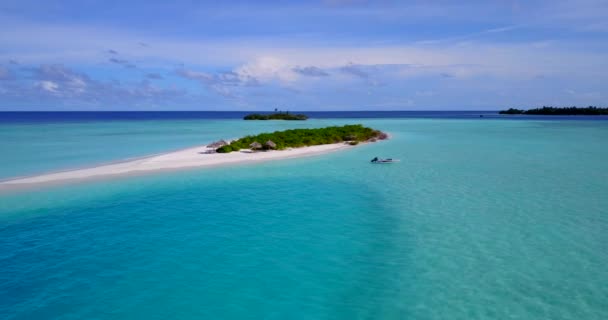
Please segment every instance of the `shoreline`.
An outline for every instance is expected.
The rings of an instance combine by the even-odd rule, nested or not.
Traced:
[[[254,152],[248,149],[244,149],[238,152],[226,153],[205,153],[215,149],[203,145],[170,152],[141,157],[133,159],[118,160],[110,163],[89,167],[40,174],[32,176],[18,177],[0,181],[0,191],[10,191],[39,186],[60,184],[91,180],[99,180],[108,178],[184,169],[213,167],[236,164],[242,164],[296,158],[319,155],[355,147],[341,142],[341,143],[310,146],[283,150],[263,151]]]

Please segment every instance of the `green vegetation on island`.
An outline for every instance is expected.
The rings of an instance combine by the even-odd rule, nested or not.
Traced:
[[[278,113],[266,114],[257,114],[257,113],[246,115],[243,120],[307,120],[308,118],[306,115],[302,114],[291,114],[288,112],[283,113],[281,112],[276,112]]]
[[[309,146],[339,143],[346,142],[352,145],[356,145],[360,142],[369,141],[383,140],[387,138],[386,134],[380,131],[357,124],[357,125],[336,126],[314,129],[294,129],[283,131],[278,131],[271,133],[264,133],[253,136],[247,136],[220,147],[215,150],[219,153],[228,153],[242,149],[265,150],[280,150],[288,148],[295,148]]]
[[[590,106],[585,108],[571,107],[551,107],[543,106],[545,107],[526,110],[511,108],[507,110],[500,111],[499,114],[518,115],[518,114],[529,115],[608,115],[608,108],[599,108],[594,106]]]

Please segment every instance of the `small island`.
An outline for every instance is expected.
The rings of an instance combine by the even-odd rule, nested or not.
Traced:
[[[608,115],[608,108],[599,108],[594,106],[590,106],[585,108],[571,107],[551,107],[543,106],[545,107],[525,110],[513,108],[509,108],[508,110],[503,110],[499,112],[499,114],[516,115]]]
[[[282,150],[288,148],[295,148],[319,145],[342,143],[347,143],[351,145],[355,145],[362,142],[381,140],[387,139],[387,134],[358,124],[358,125],[335,126],[315,129],[295,129],[270,133],[264,133],[253,136],[247,136],[224,145],[217,148],[215,152],[222,153],[229,153],[233,151],[238,151],[242,149],[263,150]]]
[[[90,179],[95,179],[125,175],[142,174],[159,171],[220,166],[313,156],[350,148],[362,142],[372,142],[389,138],[386,133],[360,125],[345,125],[314,129],[296,129],[248,136],[229,142],[222,140],[213,143],[127,161],[57,172],[53,172],[32,176],[0,181],[0,191],[31,187],[40,185],[62,183]]]
[[[260,114],[256,113],[247,115],[242,119],[247,120],[306,120],[309,118],[303,114],[291,114],[287,111],[288,112],[277,112],[269,114]]]

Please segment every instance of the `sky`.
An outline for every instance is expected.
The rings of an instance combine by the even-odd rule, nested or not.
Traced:
[[[190,1],[1,0],[0,5],[0,111],[63,110],[220,110],[401,110],[493,110],[515,107],[608,105],[608,0],[586,0],[384,1],[345,0],[295,1]]]

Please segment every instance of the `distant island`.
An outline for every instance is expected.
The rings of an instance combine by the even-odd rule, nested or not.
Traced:
[[[543,106],[545,107],[526,110],[511,108],[507,110],[503,110],[499,112],[499,114],[518,115],[518,114],[531,115],[608,115],[608,108],[599,108],[594,106],[590,106],[585,108],[571,107],[551,107]]]
[[[233,151],[238,151],[242,149],[263,150],[282,150],[288,148],[295,148],[319,145],[334,144],[344,142],[355,145],[361,142],[383,140],[388,138],[386,133],[359,125],[334,126],[315,129],[294,129],[283,131],[278,131],[271,133],[264,133],[253,136],[247,136],[224,145],[215,150],[219,153],[229,153]]]
[[[244,120],[307,120],[308,118],[306,115],[302,114],[291,114],[288,112],[274,112],[276,113],[268,114],[259,114],[255,113],[253,114],[249,114],[244,117]]]

